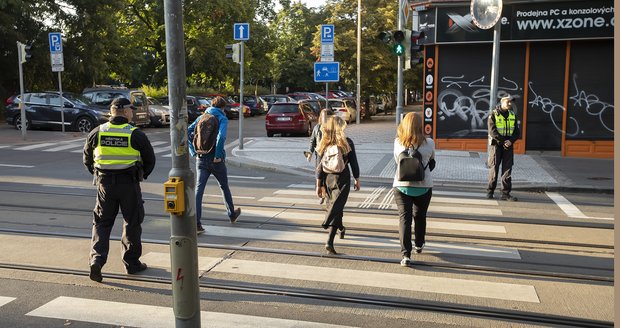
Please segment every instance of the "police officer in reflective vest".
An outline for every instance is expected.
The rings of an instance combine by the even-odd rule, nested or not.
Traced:
[[[111,105],[111,116],[110,121],[92,130],[88,136],[83,151],[83,162],[88,171],[94,176],[94,183],[97,187],[97,199],[93,213],[94,215],[90,256],[90,280],[102,282],[101,268],[105,265],[108,256],[110,234],[120,207],[124,219],[122,236],[121,240],[122,260],[128,274],[135,274],[144,270],[148,267],[139,260],[142,254],[141,235],[142,231],[141,227],[144,217],[144,209],[140,186],[139,182],[148,177],[155,165],[155,157],[153,149],[146,135],[128,123],[133,117],[133,107],[127,98],[116,98]]]
[[[488,120],[488,124],[489,138],[491,146],[489,150],[489,173],[487,193],[487,198],[492,199],[497,183],[497,177],[501,163],[502,171],[501,179],[502,187],[502,194],[501,199],[506,200],[517,201],[516,197],[510,195],[512,185],[511,182],[511,175],[514,157],[514,143],[518,138],[520,132],[516,122],[515,114],[512,109],[513,98],[510,96],[501,97],[500,103],[493,111]]]

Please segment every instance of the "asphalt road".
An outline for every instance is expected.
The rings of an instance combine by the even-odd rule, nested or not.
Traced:
[[[590,218],[573,218],[545,193],[521,193],[519,203],[486,200],[479,190],[445,188],[433,190],[425,252],[414,256],[414,267],[400,267],[397,214],[390,201],[390,186],[362,182],[362,191],[351,193],[344,218],[347,231],[345,239],[335,241],[339,256],[326,256],[323,247],[327,233],[320,227],[324,210],[312,193],[313,177],[293,175],[229,166],[230,183],[235,202],[243,211],[238,223],[232,224],[227,220],[217,184],[212,177],[203,198],[205,234],[198,236],[201,308],[204,328],[208,322],[217,327],[326,327],[330,325],[357,327],[430,327],[463,326],[496,327],[569,326],[610,326],[613,319],[613,196],[596,194],[562,193],[563,197]],[[113,241],[108,263],[104,268],[104,284],[93,283],[85,276],[95,191],[89,173],[82,167],[79,147],[68,147],[72,142],[58,143],[62,150],[47,152],[37,148],[9,147],[0,150],[0,311],[3,327],[50,327],[171,326],[171,304],[169,256],[170,217],[163,212],[162,186],[171,167],[168,129],[145,129],[152,143],[158,143],[157,168],[143,187],[146,216],[143,226],[144,260],[149,266],[141,281],[127,280],[120,264],[118,239]],[[263,116],[245,119],[245,136],[265,136]],[[230,121],[228,145],[237,140],[238,121]],[[122,226],[117,222],[112,235],[119,238]]]

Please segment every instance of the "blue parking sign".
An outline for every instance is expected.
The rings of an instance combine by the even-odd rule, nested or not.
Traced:
[[[334,29],[334,25],[327,25],[323,24],[325,25],[321,25],[321,43],[334,43],[334,36],[335,32]]]
[[[49,38],[50,52],[53,53],[62,53],[62,34],[59,32],[51,32],[53,33],[49,33]]]
[[[249,40],[250,28],[249,23],[235,23],[234,26],[234,40],[242,41],[246,41]]]
[[[314,62],[314,82],[339,82],[339,62]]]

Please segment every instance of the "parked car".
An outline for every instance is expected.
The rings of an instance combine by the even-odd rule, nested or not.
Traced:
[[[186,96],[186,100],[188,115],[188,124],[193,123],[202,113],[199,108],[200,104],[198,98],[194,96]],[[156,99],[161,102],[162,105],[167,106],[171,109],[169,103],[168,97],[161,97]]]
[[[230,119],[239,118],[239,113],[238,108],[234,111],[232,105],[234,101],[225,95],[221,94],[209,94],[204,97],[210,101],[217,96],[221,97],[226,101],[226,105],[224,106],[223,110],[227,118]]]
[[[158,100],[152,97],[146,97],[149,104],[149,115],[152,126],[161,127],[165,125],[170,125],[170,108],[164,105]]]
[[[110,104],[115,98],[122,97],[127,98],[135,108],[133,114],[133,118],[132,123],[138,126],[147,126],[151,124],[149,112],[149,106],[146,95],[142,90],[134,89],[130,89],[123,87],[117,87],[105,86],[103,87],[87,88],[83,90],[82,95],[93,103],[93,105],[101,110],[109,110]]]
[[[267,95],[263,95],[259,97],[264,100],[267,104],[267,111],[269,110],[274,103],[283,102],[294,102],[296,101],[292,98],[286,95],[280,94],[271,94]]]
[[[306,99],[312,100],[316,100],[320,102],[322,108],[326,108],[328,107],[328,103],[326,98],[325,98],[321,95],[317,93],[305,92],[296,92],[298,93],[293,93],[289,94],[289,96],[297,101],[303,100]]]
[[[250,116],[261,115],[265,114],[267,112],[269,108],[267,102],[257,96],[251,96],[253,95],[247,96],[247,95],[243,97],[243,104],[247,106],[249,106],[248,107],[250,111]]]
[[[64,112],[64,125],[68,128],[77,131],[86,133],[90,131],[95,127],[108,121],[110,116],[109,110],[99,110],[93,106],[89,100],[79,95],[67,92],[63,92],[63,101],[61,102],[59,92],[37,92],[24,94],[24,106],[26,114],[26,128],[43,127],[57,129],[61,129],[63,121],[61,112]],[[19,106],[19,102],[13,102],[5,108],[5,118],[7,123],[14,126],[18,130],[22,128],[21,117],[21,112]]]
[[[270,137],[277,133],[284,134],[284,133],[293,134],[302,134],[305,136],[310,136],[312,132],[312,128],[317,122],[318,117],[317,116],[309,105],[304,103],[287,102],[287,103],[274,103],[265,118],[265,123],[267,136]]]
[[[314,113],[318,116],[320,115],[321,110],[327,108],[330,115],[333,114],[333,113],[330,107],[326,107],[329,105],[328,104],[327,102],[323,103],[318,100],[306,99],[302,100],[301,100],[297,103],[302,103],[307,105],[312,109]]]
[[[340,117],[348,123],[356,119],[356,105],[354,100],[349,98],[343,99],[329,99],[329,103],[331,107],[335,114]]]

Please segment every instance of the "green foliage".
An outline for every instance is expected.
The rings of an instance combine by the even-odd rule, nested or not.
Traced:
[[[24,66],[24,83],[27,90],[57,90],[58,76],[51,71],[47,36],[49,32],[62,31],[65,70],[62,74],[63,90],[81,92],[83,88],[98,84],[121,84],[131,87],[142,87],[149,95],[163,96],[167,94],[167,74],[165,20],[163,2],[158,0],[110,0],[104,1],[82,0],[0,0],[0,34],[4,40],[0,44],[0,64],[4,72],[0,76],[0,101],[19,91],[19,83],[16,41],[32,44],[32,58]],[[282,0],[186,0],[183,7],[185,56],[188,93],[197,94],[218,93],[237,94],[239,84],[239,65],[226,58],[225,45],[233,43],[233,22],[249,22],[251,27],[251,39],[245,43],[245,94],[271,93],[274,86],[277,92],[301,90],[323,90],[325,85],[315,83],[313,77],[313,65],[320,55],[320,24],[335,24],[335,59],[341,63],[341,82],[329,87],[355,91],[357,75],[357,0],[329,0],[324,8],[310,9],[298,1]],[[361,83],[363,94],[396,93],[396,59],[376,37],[378,31],[395,29],[398,2],[390,0],[364,0],[362,4],[362,32]],[[421,68],[405,72],[406,89],[421,88]]]

